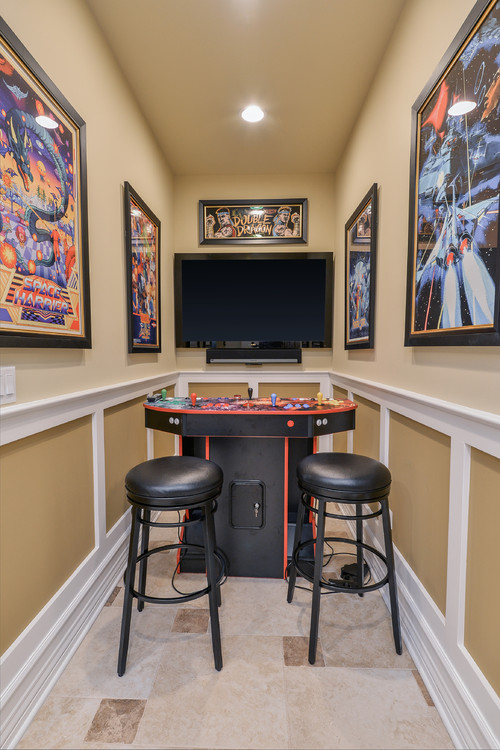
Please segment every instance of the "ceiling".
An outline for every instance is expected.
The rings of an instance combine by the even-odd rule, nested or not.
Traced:
[[[371,85],[405,0],[86,0],[171,168],[175,175],[290,174],[332,173]],[[244,123],[239,114],[247,104],[259,104],[267,115],[260,123]]]

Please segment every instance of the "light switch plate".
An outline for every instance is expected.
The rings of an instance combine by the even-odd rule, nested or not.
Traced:
[[[10,366],[8,367],[0,367],[0,404],[4,404],[14,402],[16,401],[16,387],[15,366]]]

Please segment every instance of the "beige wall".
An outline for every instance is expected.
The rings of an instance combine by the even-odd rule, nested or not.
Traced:
[[[334,207],[333,176],[323,174],[291,175],[251,175],[208,177],[175,177],[175,201],[174,205],[175,219],[174,246],[175,252],[207,252],[207,246],[200,246],[198,240],[198,200],[295,198],[308,198],[308,244],[279,246],[279,250],[334,252]],[[219,365],[207,365],[205,361],[205,350],[184,350],[177,351],[177,368],[189,370],[225,371],[229,366]],[[310,369],[331,369],[331,350],[320,351],[304,349],[302,356],[302,365],[286,365],[287,371]],[[255,248],[244,244],[240,249],[268,252],[277,250],[276,246],[263,246]],[[210,245],[209,252],[223,252],[228,246]],[[230,370],[238,369],[250,371],[245,365],[229,365]],[[282,370],[284,365],[267,365],[266,370]],[[289,164],[293,165],[292,154]]]
[[[25,402],[157,374],[173,369],[175,362],[173,348],[173,325],[171,311],[171,273],[173,184],[170,172],[113,58],[106,48],[87,8],[80,0],[46,0],[42,3],[0,0],[0,10],[5,20],[86,123],[87,133],[88,202],[92,335],[92,350],[36,349],[2,349],[2,365],[15,365],[17,381],[17,402]],[[123,181],[129,182],[161,221],[162,243],[162,286],[165,294],[162,302],[163,354],[128,354],[126,319]]]
[[[280,398],[292,398],[296,397],[307,398],[316,398],[317,394],[320,390],[320,386],[319,383],[312,383],[314,382],[296,384],[292,383],[263,383],[259,385],[259,397],[269,397],[272,393],[276,393]]]
[[[175,437],[173,434],[157,430],[153,431],[154,449],[154,457],[157,458],[175,454]],[[167,397],[173,397],[175,394],[175,388],[171,386],[167,388]]]
[[[347,452],[347,433],[343,432],[333,434],[333,450],[337,452]],[[333,397],[339,399],[339,400],[346,399],[348,394],[345,390],[337,387],[335,387],[333,393]],[[357,426],[357,412],[355,416]]]
[[[380,455],[380,409],[379,405],[369,401],[353,393],[353,399],[358,405],[356,412],[356,428],[353,434],[353,452],[361,455],[365,455],[378,460]]]
[[[393,513],[393,539],[396,546],[443,614],[446,614],[446,592],[448,540],[450,462],[450,438],[417,422],[397,414],[390,414],[389,466],[392,476],[390,503]]]
[[[500,347],[404,347],[404,336],[408,226],[411,108],[474,4],[473,0],[412,0],[405,5],[398,25],[375,79],[335,177],[335,249],[337,253],[336,296],[334,323],[336,342],[333,355],[333,370],[495,413],[500,413],[499,389]],[[374,350],[343,351],[343,265],[344,225],[373,182],[379,185],[379,222]]]
[[[0,476],[0,617],[0,653],[3,653],[54,595],[91,551],[95,545],[94,522],[92,431],[91,417],[87,417],[15,442],[0,448],[1,471]]]
[[[147,460],[147,451],[146,432],[144,422],[144,406],[145,396],[138,399],[107,409],[104,414],[105,457],[106,467],[106,528],[108,532],[130,506],[126,499],[124,483],[126,474],[131,468],[140,463]]]
[[[195,383],[189,383],[188,390],[189,394],[195,393],[200,397],[230,397],[236,395],[240,395],[243,397],[247,397],[248,393],[248,384],[240,382],[233,382],[235,383],[225,382],[220,383],[214,382],[197,382]]]

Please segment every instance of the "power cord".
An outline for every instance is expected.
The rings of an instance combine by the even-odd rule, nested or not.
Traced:
[[[323,576],[321,582],[327,585],[331,583],[339,587],[347,589],[352,588],[359,588],[357,573],[357,562],[341,567],[341,579],[325,579]],[[323,567],[329,564],[333,557],[340,556],[350,556],[357,557],[356,553],[344,552],[335,552],[330,544],[326,542],[331,551],[324,556]],[[362,586],[364,586],[370,583],[372,579],[371,571],[365,559],[363,559],[363,569],[364,577]],[[290,562],[285,571],[285,579],[288,583],[289,577],[289,569],[292,562]],[[322,590],[320,595],[328,595],[339,592],[326,590]],[[296,587],[310,592],[310,588],[296,584]]]
[[[171,585],[173,590],[178,594],[182,596],[188,595],[193,592],[183,592],[177,588],[174,582],[177,575],[179,573],[181,564],[187,553],[185,549],[180,549],[179,559],[174,569],[171,579]],[[227,581],[227,567],[223,556],[222,563],[218,557],[217,559],[221,566],[223,575],[219,585],[221,586]],[[182,544],[181,531],[181,527],[177,528],[178,543]],[[181,512],[177,510],[179,523],[181,520]]]

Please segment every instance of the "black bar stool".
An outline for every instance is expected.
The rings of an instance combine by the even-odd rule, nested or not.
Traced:
[[[137,608],[141,612],[145,602],[161,604],[180,603],[208,595],[210,612],[212,640],[215,668],[219,671],[222,667],[222,658],[218,609],[220,602],[220,584],[225,575],[225,561],[221,551],[216,548],[215,530],[213,515],[217,505],[216,500],[220,493],[223,481],[223,473],[220,467],[212,461],[190,456],[171,456],[143,462],[130,470],[126,476],[125,483],[127,498],[132,506],[132,522],[128,563],[125,575],[125,586],[117,674],[122,677],[126,668],[129,639],[132,604],[134,598],[138,600]],[[207,577],[207,586],[192,593],[166,598],[145,595],[148,558],[152,555],[167,550],[185,550],[194,548],[204,553]],[[149,527],[180,528],[202,522],[204,545],[188,544],[181,538],[179,542],[149,549]],[[179,511],[178,522],[165,523],[151,521],[151,511]],[[139,565],[138,591],[134,589],[137,561]],[[141,554],[138,555],[139,531],[142,526]],[[216,560],[220,565],[217,573]]]
[[[389,584],[392,623],[396,652],[402,654],[402,646],[388,499],[392,476],[385,465],[371,458],[360,455],[336,452],[332,453],[319,453],[305,457],[297,465],[298,484],[303,494],[298,510],[292,557],[289,567],[288,603],[292,601],[296,582],[297,572],[313,584],[309,647],[309,663],[315,664],[319,621],[321,591],[363,594]],[[324,541],[354,545],[356,552],[355,576],[351,580],[337,579],[325,580],[322,576]],[[363,542],[363,521],[382,515],[385,554]],[[325,520],[331,518],[356,521],[356,540],[339,537],[325,537]],[[385,574],[380,580],[373,583],[364,584],[365,576],[364,550],[370,552],[382,561],[385,567]],[[317,523],[316,538],[301,542],[304,519],[306,510],[315,514]],[[356,504],[356,513],[352,515],[327,512],[327,503]],[[314,566],[300,558],[301,551],[310,545],[314,545]],[[363,512],[363,503],[378,504],[376,510]]]

